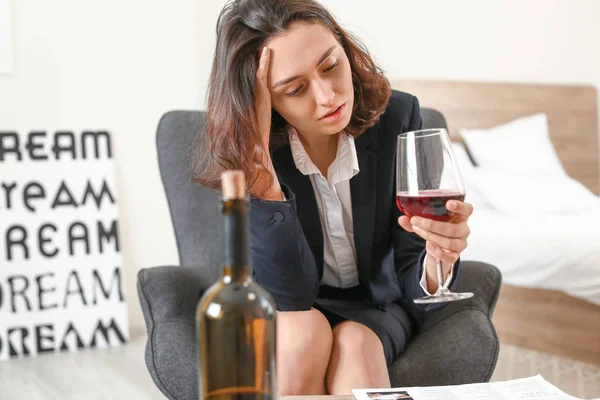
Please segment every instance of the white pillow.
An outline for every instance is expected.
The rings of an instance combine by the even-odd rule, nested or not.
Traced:
[[[477,166],[483,168],[491,168],[506,171],[555,176],[566,176],[565,172],[549,137],[547,119],[546,114],[536,114],[531,116],[518,119],[503,125],[499,125],[488,129],[461,129],[460,133],[470,151]]]
[[[529,175],[493,170],[485,168],[476,168],[466,176],[467,185],[476,188],[478,193],[484,196],[485,202],[498,212],[505,215],[519,215],[526,216],[560,214],[573,214],[592,211],[600,209],[600,198],[587,189],[583,184],[567,176]]]

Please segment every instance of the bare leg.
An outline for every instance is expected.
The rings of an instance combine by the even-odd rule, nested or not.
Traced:
[[[303,395],[321,395],[326,394],[325,383],[325,377],[332,347],[332,331],[328,321],[321,312],[313,308],[309,311],[277,312],[277,368],[278,396]]]
[[[328,392],[333,395],[352,395],[351,389],[359,388],[390,388],[389,376],[382,343],[377,335],[367,327],[354,321],[345,321],[334,327],[333,332],[333,347],[326,378]]]

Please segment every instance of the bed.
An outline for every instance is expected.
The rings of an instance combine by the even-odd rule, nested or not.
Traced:
[[[406,80],[392,80],[392,88],[416,94],[422,106],[437,109],[445,116],[467,189],[467,200],[473,203],[476,209],[470,221],[471,233],[468,249],[462,255],[462,259],[484,261],[496,265],[503,273],[503,286],[494,317],[494,323],[501,341],[594,363],[600,365],[600,196],[600,176],[597,90],[588,86]],[[557,157],[557,177],[564,173],[564,178],[537,179],[536,171],[529,174],[528,170],[537,168],[545,174],[551,161],[533,162],[510,173],[472,166],[473,157],[464,146],[465,138],[480,139],[479,132],[537,114],[544,116],[549,135],[548,142]],[[529,137],[525,129],[520,135],[496,144],[496,153],[504,154],[511,165]],[[540,193],[560,204],[553,209],[540,210],[545,204]],[[557,198],[568,188],[574,190],[562,199]]]

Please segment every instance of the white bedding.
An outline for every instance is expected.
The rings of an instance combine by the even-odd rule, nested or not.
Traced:
[[[568,294],[600,305],[600,198],[576,181],[564,174],[542,175],[532,175],[525,172],[500,171],[496,169],[475,167],[471,163],[463,146],[454,142],[454,151],[465,182],[466,200],[474,205],[475,211],[469,221],[471,232],[467,249],[461,254],[461,259],[487,262],[498,267],[503,275],[503,281],[508,284],[525,287],[560,290]]]
[[[468,248],[462,253],[461,259],[483,261],[495,265],[502,271],[504,283],[517,286],[560,290],[593,303],[600,305],[600,206],[591,212],[571,215],[557,215],[530,217],[502,215],[490,209],[476,209],[469,221],[471,231]]]

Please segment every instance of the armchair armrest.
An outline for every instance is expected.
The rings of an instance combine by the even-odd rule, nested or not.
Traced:
[[[499,349],[499,341],[491,321],[492,314],[498,297],[502,280],[500,271],[492,265],[476,262],[462,262],[462,275],[459,290],[474,292],[474,298],[451,303],[442,309],[424,314],[421,330],[408,345],[404,353],[389,369],[392,386],[423,386],[486,382],[490,379],[497,361]]]
[[[464,261],[461,264],[462,274],[460,285],[457,291],[473,292],[474,296],[470,299],[450,303],[445,307],[438,311],[425,314],[421,330],[421,333],[430,329],[442,321],[450,317],[454,314],[464,311],[468,309],[480,311],[491,320],[493,313],[499,294],[502,281],[501,273],[497,267],[482,262]]]
[[[137,289],[146,325],[148,336],[145,352],[145,361],[150,374],[156,385],[167,398],[173,400],[198,399],[198,387],[197,356],[194,344],[196,340],[195,315],[197,304],[204,291],[218,279],[211,270],[204,268],[162,266],[140,270],[138,274]]]

